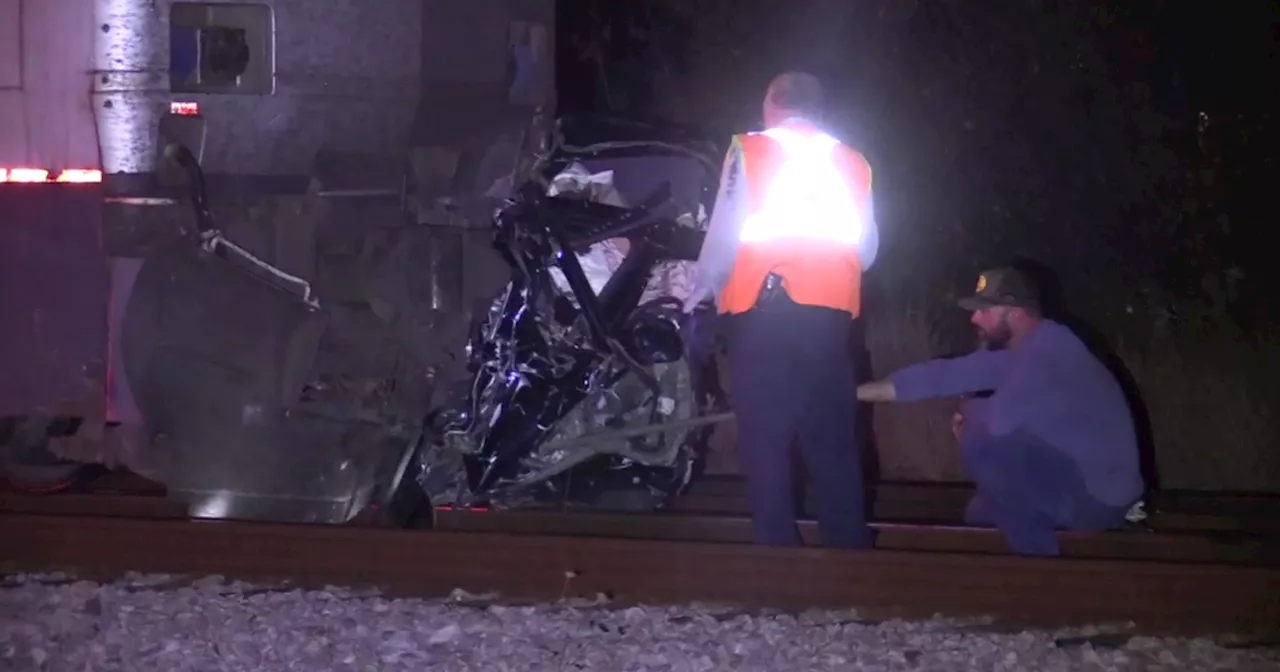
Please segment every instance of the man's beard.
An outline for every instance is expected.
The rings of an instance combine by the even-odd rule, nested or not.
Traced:
[[[1008,324],[1002,321],[989,331],[982,329],[978,329],[978,337],[983,348],[990,350],[1001,350],[1007,348],[1012,336],[1011,330]]]

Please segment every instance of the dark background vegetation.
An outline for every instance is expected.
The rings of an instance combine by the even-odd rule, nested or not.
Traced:
[[[1162,487],[1280,491],[1279,417],[1280,337],[1267,289],[1278,285],[1268,231],[1277,220],[1276,128],[1271,104],[1277,65],[1278,4],[1267,0],[1221,3],[1045,1],[777,0],[564,0],[560,6],[558,77],[562,110],[594,110],[698,124],[719,135],[759,127],[760,99],[770,77],[786,69],[800,68],[821,76],[831,92],[831,129],[867,155],[874,168],[883,255],[867,279],[865,325],[875,375],[904,364],[973,347],[965,315],[950,307],[945,298],[970,289],[978,270],[1022,255],[1040,261],[1058,274],[1071,309],[1098,332],[1140,392]],[[962,478],[947,424],[952,403],[940,402],[877,410],[874,429],[885,477],[943,479]]]

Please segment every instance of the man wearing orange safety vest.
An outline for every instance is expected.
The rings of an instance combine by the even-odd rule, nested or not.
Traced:
[[[737,415],[739,452],[748,485],[755,543],[771,545],[799,545],[789,447],[795,437],[811,479],[821,539],[826,547],[869,548],[872,539],[866,518],[856,417],[854,365],[848,342],[853,321],[860,313],[861,274],[873,264],[879,243],[871,198],[871,169],[863,156],[823,132],[819,127],[824,95],[817,79],[804,73],[785,73],[771,82],[762,108],[766,131],[736,135],[725,159],[720,188],[698,264],[697,281],[684,309],[687,313],[714,294],[726,327],[732,400]]]

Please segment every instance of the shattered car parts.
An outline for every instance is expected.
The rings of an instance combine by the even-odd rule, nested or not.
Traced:
[[[718,394],[713,360],[689,336],[706,313],[684,316],[679,308],[688,291],[688,266],[700,250],[710,183],[716,176],[710,155],[671,154],[668,142],[596,143],[570,148],[560,135],[541,167],[549,187],[535,180],[523,185],[495,217],[495,246],[511,268],[511,279],[476,322],[467,348],[469,377],[458,394],[434,414],[419,451],[420,483],[434,504],[518,506],[538,501],[642,509],[659,507],[688,483],[704,451],[711,423],[685,424],[712,409]],[[589,172],[581,157],[665,155],[665,160],[697,165],[694,196],[673,192],[670,180],[652,187],[631,208],[613,185],[614,172]],[[573,439],[610,430],[664,425],[671,429],[648,432],[605,432],[612,439],[584,442]]]

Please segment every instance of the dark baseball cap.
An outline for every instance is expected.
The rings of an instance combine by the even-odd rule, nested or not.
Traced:
[[[978,310],[989,307],[1004,306],[1039,309],[1042,300],[1036,284],[1026,274],[1012,267],[1002,267],[983,271],[979,276],[974,295],[960,299],[959,306],[967,310]]]

